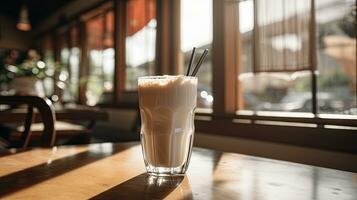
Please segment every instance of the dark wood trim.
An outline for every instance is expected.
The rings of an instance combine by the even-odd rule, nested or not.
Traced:
[[[239,37],[237,37],[237,33],[239,33],[238,12],[238,8],[239,4],[237,2],[223,1],[213,1],[213,41],[212,45],[213,77],[213,94],[214,92],[213,112],[219,115],[223,115],[227,113],[233,114],[237,109],[237,98],[238,94],[237,85],[237,77],[239,64],[239,60],[238,56],[239,52]]]
[[[66,18],[64,22],[69,24],[69,23],[73,21],[77,21],[82,15],[91,11],[107,3],[113,2],[113,0],[103,0],[90,6],[89,7],[78,12],[72,16]],[[34,38],[35,40],[39,39],[45,35],[49,33],[52,33],[56,31],[56,30],[64,25],[62,20],[62,23],[61,24],[58,20],[58,23],[54,25],[46,30],[39,32]]]
[[[83,52],[82,40],[83,40],[81,36],[84,31],[84,30],[81,29],[82,24],[79,20],[75,22],[74,26],[77,30],[77,37],[76,35],[77,44],[75,44],[80,50],[80,56],[78,66],[78,80],[77,90],[76,103],[81,103],[80,99],[84,97],[80,97],[80,81],[81,77],[80,72],[82,66],[81,64],[83,59],[82,55],[83,57],[82,50]],[[84,36],[83,38],[85,38]]]
[[[183,55],[181,51],[181,0],[170,0],[171,4],[171,8],[170,12],[172,12],[171,23],[170,21],[171,39],[171,47],[172,51],[170,59],[171,61],[170,66],[172,66],[171,73],[175,75],[180,74],[184,74],[184,60]]]
[[[133,103],[129,103],[121,102],[120,103],[106,104],[98,104],[97,106],[101,108],[105,108],[122,109],[138,109],[138,104]]]
[[[254,72],[255,74],[264,73],[288,73],[303,71],[309,71],[307,70],[311,71],[310,67],[308,68],[303,68],[295,70],[286,69],[280,70],[261,70]]]
[[[87,89],[87,78],[89,74],[89,62],[87,57],[88,53],[87,39],[87,35],[86,26],[85,22],[80,21],[79,24],[79,29],[80,41],[79,41],[81,48],[81,55],[79,73],[79,87],[78,98],[78,102],[82,104],[85,104],[87,99],[85,94]]]
[[[251,124],[252,122],[254,125],[254,121],[261,120],[266,121],[283,122],[300,123],[311,124],[315,124],[319,126],[327,125],[346,126],[353,127],[357,127],[357,119],[333,118],[327,118],[319,117],[318,115],[315,117],[301,117],[279,116],[273,116],[251,115],[235,114],[217,115],[209,113],[196,113],[196,115],[214,118],[229,120],[241,120],[239,119],[248,120],[252,120]]]
[[[79,17],[81,21],[87,21],[93,18],[95,18],[99,16],[103,15],[109,11],[113,9],[114,5],[114,2],[111,0],[103,2],[102,2],[97,5],[97,6],[92,8],[92,9],[85,11],[87,12],[82,12],[80,16]]]
[[[156,67],[156,75],[171,74],[183,74],[182,61],[181,56],[180,41],[180,0],[173,0],[169,1],[163,0],[157,0],[157,24],[156,57],[155,61]]]
[[[156,12],[157,23],[156,30],[157,30],[156,37],[157,38],[155,43],[156,43],[155,53],[156,57],[155,62],[155,74],[162,74],[162,71],[161,66],[163,66],[162,63],[162,57],[161,53],[162,49],[162,43],[163,33],[162,28],[163,30],[163,24],[162,20],[163,16],[162,9],[162,3],[160,3],[164,0],[157,0],[156,9],[157,14]],[[160,37],[161,39],[159,39]]]
[[[312,113],[316,115],[318,112],[318,108],[317,91],[318,93],[317,84],[317,76],[316,72],[317,68],[317,57],[316,38],[316,30],[315,11],[315,1],[311,0],[310,17],[310,30],[309,35],[310,41],[310,60],[311,68],[310,66],[311,72],[311,91],[312,97],[311,95],[312,101]]]
[[[200,120],[195,120],[196,131],[205,134],[212,134],[220,136],[224,136],[248,139],[270,142],[280,143],[299,146],[315,148],[336,151],[338,151],[355,154],[357,153],[357,148],[356,144],[357,138],[356,130],[349,130],[329,129],[318,127],[314,128],[306,127],[277,126],[257,124],[234,123],[232,120],[222,119],[213,119],[208,121]]]
[[[254,20],[252,42],[252,67],[253,67],[252,71],[255,73],[259,71],[258,68],[259,65],[260,67],[259,57],[258,42],[256,41],[259,41],[259,34],[258,30],[260,30],[256,27],[258,27],[258,10],[256,4],[257,4],[257,0],[253,0],[253,5],[254,11],[253,9],[254,16]]]
[[[52,44],[53,48],[53,58],[56,63],[57,61],[57,53],[59,48],[56,40],[56,33],[54,32],[50,32],[52,33],[49,33],[50,40]],[[53,78],[53,91],[51,95],[57,95],[57,87],[55,78]]]
[[[29,144],[32,133],[31,135],[31,126],[34,121],[34,107],[31,105],[29,105],[27,109],[27,114],[25,115],[24,130],[22,134],[21,139],[23,143],[22,147],[25,148],[27,148]]]
[[[56,62],[60,63],[61,55],[60,56],[61,46],[59,38],[59,35],[57,31],[55,31],[51,34],[53,35],[54,53],[54,58],[55,62]],[[57,81],[56,77],[60,76],[59,75],[57,71],[57,69],[54,74],[54,89],[53,87],[54,94],[58,96],[59,97],[59,101],[61,101],[61,96],[60,87],[59,89],[57,85]]]
[[[126,38],[126,0],[124,1],[115,1],[114,4],[115,25],[114,32],[114,42],[115,54],[114,87],[114,103],[120,103],[123,99],[123,91],[125,91],[126,59],[125,60]]]
[[[224,26],[224,1],[213,1],[213,30],[212,53],[212,88],[214,100],[213,103],[213,113],[222,115],[225,113],[225,109],[224,105],[225,101],[225,85],[223,81],[225,77],[224,71],[225,61],[224,35],[223,31],[225,27]]]
[[[236,34],[237,44],[237,54],[236,56],[237,60],[237,64],[235,76],[235,81],[236,89],[235,87],[236,96],[236,100],[235,104],[236,110],[243,110],[244,108],[244,95],[243,84],[238,78],[242,71],[243,73],[244,69],[244,68],[242,60],[243,56],[242,56],[244,52],[242,46],[243,46],[242,37],[240,33],[239,24],[240,26],[239,17],[239,11],[240,13],[239,7],[239,3],[237,3],[236,16],[237,30]]]
[[[225,113],[232,114],[236,112],[237,108],[237,104],[236,103],[238,95],[237,91],[238,83],[237,77],[238,73],[239,61],[239,32],[240,34],[239,27],[239,4],[235,2],[228,2],[224,1],[224,45],[225,50],[224,79],[225,96],[224,109]]]
[[[137,90],[126,90],[122,93],[127,94],[137,94]]]

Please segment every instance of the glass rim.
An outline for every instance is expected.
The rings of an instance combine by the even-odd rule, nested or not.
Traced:
[[[165,80],[166,79],[175,79],[179,77],[181,77],[185,79],[196,79],[198,78],[193,76],[177,75],[160,75],[156,76],[144,76],[138,77],[138,80],[142,80],[157,79]]]

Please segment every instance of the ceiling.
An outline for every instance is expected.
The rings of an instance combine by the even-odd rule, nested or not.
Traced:
[[[29,13],[30,23],[31,21],[32,26],[36,26],[42,20],[51,15],[51,14],[71,1],[65,0],[0,0],[0,15],[6,15],[17,20],[19,16],[19,12],[22,4],[24,4],[28,7]]]

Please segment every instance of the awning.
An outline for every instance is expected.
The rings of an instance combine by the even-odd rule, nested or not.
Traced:
[[[156,18],[156,0],[129,0],[127,3],[127,24],[126,28],[127,36],[131,36],[133,35],[145,27],[151,20]]]

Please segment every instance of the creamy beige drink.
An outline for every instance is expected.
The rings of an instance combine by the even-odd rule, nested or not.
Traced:
[[[194,110],[196,106],[197,86],[197,78],[193,77],[179,76],[157,76],[153,77],[140,77],[138,83],[139,101],[142,124],[141,131],[141,136],[144,158],[149,173],[151,172],[159,174],[162,173],[184,173],[187,167],[188,161],[190,156],[193,139],[194,127]]]

